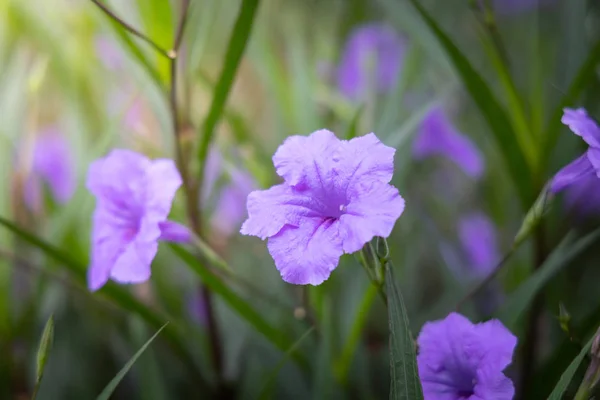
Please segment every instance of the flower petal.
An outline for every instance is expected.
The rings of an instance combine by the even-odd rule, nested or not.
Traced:
[[[144,242],[136,240],[129,244],[123,253],[119,256],[111,270],[110,278],[120,283],[141,283],[147,281],[151,275],[151,270],[150,265],[156,254],[158,249],[158,245],[157,241]]]
[[[496,231],[493,222],[484,214],[480,212],[473,212],[462,217],[459,222],[458,227],[459,237],[468,259],[468,268],[470,272],[478,276],[484,276],[491,272],[495,265],[499,260],[499,252],[497,245]]]
[[[314,203],[311,198],[295,191],[285,184],[273,186],[273,187],[267,190],[254,191],[248,196],[247,203],[247,207],[249,216],[242,226],[240,232],[245,235],[251,235],[259,237],[263,239],[270,237],[278,233],[285,225],[298,226],[303,217],[314,217],[319,215],[310,208]]]
[[[111,205],[116,212],[134,214],[139,213],[145,202],[145,180],[146,172],[150,165],[150,160],[144,156],[132,151],[120,149],[114,149],[107,156],[93,162],[89,167],[86,184],[87,188],[97,197],[98,205]]]
[[[600,128],[594,120],[590,118],[584,108],[574,109],[565,108],[561,122],[569,127],[573,133],[581,137],[589,145],[595,147],[600,147]]]
[[[146,177],[146,186],[145,191],[146,195],[145,210],[146,216],[151,215],[158,221],[162,221],[166,220],[171,208],[176,192],[183,182],[173,160],[167,159],[158,159],[153,161],[147,170]]]
[[[191,241],[192,234],[189,228],[183,225],[173,221],[159,222],[160,234],[160,240],[178,243],[187,243]]]
[[[551,182],[550,189],[555,194],[561,191],[566,187],[582,179],[585,179],[587,175],[594,174],[594,168],[588,156],[589,149],[587,152],[560,170],[553,178]]]
[[[474,331],[477,343],[472,346],[478,349],[483,363],[488,366],[493,366],[496,371],[503,371],[512,361],[513,353],[517,343],[517,339],[499,320],[490,320],[486,322],[474,325]]]
[[[128,221],[120,218],[102,207],[99,207],[94,211],[92,227],[92,237],[91,260],[90,266],[88,270],[88,288],[93,291],[97,290],[105,284],[110,277],[111,269],[118,258],[124,251],[135,232],[135,227],[129,225]]]
[[[359,186],[352,188],[353,193],[344,213],[339,219],[340,223],[340,236],[343,242],[343,248],[346,253],[352,253],[358,251],[375,236],[388,237],[392,230],[396,221],[403,212],[405,204],[404,200],[399,194],[397,189],[390,185],[377,183],[366,189]]]
[[[394,161],[395,149],[384,144],[378,139],[374,133],[369,134],[346,141],[342,141],[343,162],[342,167],[348,181],[348,185],[352,185],[355,181],[366,179],[383,183],[389,183],[392,178],[394,167]]]
[[[507,377],[493,366],[489,365],[485,365],[477,371],[477,383],[475,387],[474,393],[477,399],[512,400],[515,392],[513,382]]]
[[[335,269],[343,252],[338,230],[338,222],[332,219],[310,218],[305,218],[298,227],[287,225],[276,235],[268,239],[268,248],[284,281],[294,284],[302,285],[306,284],[319,285],[328,278],[332,270]]]
[[[321,180],[321,171],[327,171],[331,161],[338,152],[341,141],[331,132],[327,130],[318,130],[307,136],[303,136],[297,135],[288,137],[275,153],[273,157],[273,161],[277,174],[283,178],[288,185],[295,186],[303,186]]]

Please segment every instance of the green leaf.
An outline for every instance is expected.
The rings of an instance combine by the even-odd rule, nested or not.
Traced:
[[[454,43],[417,0],[410,0],[441,45],[452,62],[466,89],[481,112],[494,136],[496,143],[502,154],[507,168],[514,182],[523,207],[528,208],[533,201],[532,184],[532,174],[515,135],[513,127],[504,110],[483,78],[475,69]]]
[[[544,188],[526,215],[519,230],[514,238],[512,248],[515,249],[519,247],[530,235],[540,223],[549,210],[553,197],[547,188]]]
[[[89,293],[86,288],[86,265],[72,258],[63,251],[30,233],[21,228],[12,222],[0,216],[0,224],[31,245],[41,250],[48,256],[52,258],[68,269],[75,282],[82,291]],[[141,317],[147,323],[156,329],[162,326],[165,320],[170,319],[142,303],[123,288],[109,281],[98,293],[111,301],[123,309]],[[171,323],[172,327],[165,331],[165,335],[181,359],[194,374],[196,379],[200,375],[197,367],[187,352],[183,339],[184,335],[181,327]]]
[[[167,322],[145,343],[125,365],[113,379],[109,383],[102,392],[97,398],[97,400],[109,400],[112,394],[120,382],[125,376],[137,360],[160,333],[168,324]]]
[[[40,386],[47,361],[53,345],[54,337],[54,322],[53,315],[51,315],[48,320],[42,333],[38,350],[36,357],[36,378],[34,390],[32,396],[32,400],[36,398]]]
[[[138,10],[142,20],[144,28],[144,34],[161,47],[165,49],[169,49],[173,46],[175,30],[173,16],[171,8],[171,2],[163,0],[137,0]],[[169,78],[170,68],[170,60],[157,52],[154,57],[154,63],[157,67],[160,75],[163,82],[167,82]]]
[[[216,126],[220,120],[226,105],[230,90],[235,80],[235,77],[249,38],[258,6],[260,0],[242,0],[242,4],[226,51],[223,68],[222,69],[214,91],[211,105],[201,131],[202,138],[200,143],[198,157],[201,163],[201,170],[199,176],[203,176],[204,163],[207,155],[209,146],[212,140]]]
[[[358,132],[361,117],[364,110],[364,106],[360,106],[356,111],[347,129],[346,136],[346,140],[350,140],[356,137]]]
[[[146,55],[132,38],[130,33],[120,24],[107,16],[109,26],[111,27],[126,52],[139,63],[157,85],[161,87],[164,82],[166,82],[165,79],[154,65],[148,58]]]
[[[539,291],[543,289],[547,282],[571,262],[579,255],[586,250],[600,238],[600,227],[582,238],[570,246],[572,236],[568,235],[550,255],[538,270],[532,275],[512,293],[511,293],[498,313],[498,318],[510,329],[514,328],[519,319]]]
[[[597,68],[600,63],[600,41],[599,39],[590,51],[588,57],[580,68],[578,72],[558,106],[553,113],[544,136],[543,147],[543,156],[546,163],[550,157],[557,140],[560,131],[563,108],[569,106],[573,106],[575,102],[586,87],[591,79],[595,77]]]
[[[409,323],[407,313],[402,296],[396,284],[393,273],[391,263],[387,262],[385,266],[386,274],[386,284],[388,300],[388,311],[390,335],[389,339],[390,351],[390,369],[391,377],[390,400],[423,400],[423,395],[416,362],[415,343],[409,328]]]
[[[280,350],[285,351],[290,348],[293,344],[285,334],[272,326],[247,302],[227,286],[219,277],[202,265],[198,259],[188,251],[182,247],[174,244],[169,245],[177,256],[189,266],[199,277],[209,289],[219,296],[236,312],[259,332],[263,335]],[[292,356],[302,367],[306,367],[307,363],[305,358],[297,353]]]
[[[376,286],[370,283],[367,288],[359,305],[358,309],[355,313],[355,317],[346,340],[343,347],[341,355],[335,364],[335,372],[339,381],[344,382],[346,381],[348,372],[352,363],[353,357],[360,342],[361,335],[366,322],[368,314],[374,301],[377,296],[378,290]]]
[[[278,375],[280,371],[283,367],[288,361],[291,356],[300,346],[303,341],[315,330],[315,326],[311,326],[297,341],[293,343],[291,347],[287,350],[281,359],[271,372],[264,386],[259,395],[259,399],[269,399],[271,396],[272,389]]]
[[[562,375],[559,381],[552,392],[548,398],[548,400],[561,400],[563,397],[563,395],[574,376],[578,368],[588,353],[592,345],[595,336],[592,337],[576,357],[567,368]]]

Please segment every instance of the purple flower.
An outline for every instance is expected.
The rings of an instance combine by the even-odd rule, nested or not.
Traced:
[[[394,89],[398,80],[406,45],[404,39],[397,34],[394,29],[388,26],[376,24],[368,24],[356,28],[351,34],[345,46],[338,69],[337,78],[338,88],[342,94],[352,100],[359,100],[364,97],[372,85],[377,92],[388,92]],[[369,71],[370,66],[373,70]]]
[[[256,188],[256,184],[251,175],[244,171],[235,170],[230,173],[230,182],[221,190],[219,200],[213,214],[211,221],[211,225],[224,235],[229,236],[238,230],[245,218],[246,214],[245,206],[248,195]]]
[[[459,222],[458,230],[460,239],[466,254],[469,268],[472,273],[479,277],[487,276],[493,269],[495,265],[499,260],[499,252],[497,246],[497,241],[495,228],[491,220],[484,214],[480,212],[474,212],[463,217]]]
[[[73,161],[68,143],[63,135],[59,131],[54,128],[50,128],[41,133],[36,139],[33,146],[31,172],[25,183],[24,192],[25,203],[32,209],[36,209],[40,207],[42,198],[41,191],[41,187],[43,183],[47,184],[54,199],[59,203],[64,204],[71,198],[75,190],[76,180]]]
[[[151,160],[140,154],[127,150],[117,149],[110,152],[107,156],[92,163],[88,172],[87,187],[97,197],[96,208],[93,215],[91,264],[88,271],[88,286],[93,292],[103,286],[109,278],[121,283],[140,283],[149,279],[151,273],[150,266],[157,252],[159,239],[182,242],[189,241],[190,233],[185,227],[167,220],[175,194],[181,183],[181,178],[173,161],[166,159]]]
[[[581,137],[590,147],[584,154],[560,170],[552,179],[550,189],[553,193],[557,193],[578,181],[591,179],[591,176],[599,176],[600,164],[600,128],[594,120],[588,116],[584,108],[575,109],[577,110],[565,108],[562,119],[562,123],[568,126],[572,132]]]
[[[595,214],[596,215],[600,215],[600,179],[594,174],[588,174],[575,182],[566,189],[564,193],[565,206],[573,213],[575,217],[585,220],[585,218]]]
[[[413,157],[416,159],[422,159],[429,156],[438,155],[444,156],[456,164],[468,175],[474,178],[479,178],[483,174],[484,168],[484,163],[481,154],[475,145],[465,136],[457,131],[445,114],[441,107],[434,107],[422,123],[420,131],[413,145]]]
[[[491,320],[485,323],[473,324],[461,314],[452,313],[443,320],[429,322],[424,325],[418,338],[419,353],[417,357],[418,368],[423,390],[424,398],[428,400],[512,400],[514,393],[512,381],[503,374],[503,370],[511,363],[513,352],[517,342],[516,337],[497,320]]]
[[[404,202],[397,189],[388,184],[392,178],[395,149],[383,145],[373,133],[348,141],[340,140],[329,130],[319,130],[308,136],[290,136],[279,148],[272,159],[277,173],[285,182],[266,190],[252,192],[248,197],[247,205],[249,217],[244,223],[241,230],[242,234],[268,238],[268,248],[284,281],[295,284],[307,284],[318,285],[328,278],[332,270],[336,268],[341,254],[357,252],[375,236],[388,237],[396,221],[403,212]]]

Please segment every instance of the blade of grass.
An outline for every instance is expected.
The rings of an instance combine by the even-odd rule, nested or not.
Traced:
[[[201,139],[198,152],[198,156],[201,166],[199,176],[203,178],[206,158],[209,146],[213,138],[215,128],[222,115],[242,57],[246,47],[252,28],[257,10],[260,0],[243,0],[231,37],[228,44],[223,66],[213,94],[212,102],[204,123],[202,124]]]
[[[167,322],[143,345],[125,365],[113,379],[109,383],[102,392],[97,398],[97,400],[109,400],[112,394],[120,382],[125,376],[137,360],[154,340],[168,324]]]
[[[78,285],[82,286],[86,286],[86,265],[72,258],[67,254],[61,250],[21,228],[12,222],[0,216],[0,224],[19,237],[31,245],[39,249],[65,267]],[[121,287],[109,281],[98,293],[119,307],[141,317],[147,323],[156,329],[162,326],[165,320],[170,319],[158,312],[149,308]],[[196,378],[200,375],[198,368],[187,352],[183,340],[182,328],[172,323],[172,328],[165,330],[165,335],[183,362],[197,375]]]
[[[271,398],[272,389],[278,375],[280,371],[283,367],[288,361],[291,356],[300,346],[303,341],[315,330],[315,326],[311,326],[297,341],[293,343],[291,347],[287,350],[281,359],[269,375],[265,384],[260,392],[259,399],[266,400]]]
[[[548,400],[561,400],[563,397],[563,395],[574,376],[578,368],[590,350],[594,339],[594,335],[592,337],[564,372],[561,377],[559,381],[552,392],[548,398]]]
[[[47,321],[47,322],[42,333],[36,359],[36,377],[35,384],[32,396],[32,400],[35,400],[37,396],[49,355],[53,345],[54,337],[54,320],[52,314]]]
[[[595,77],[597,68],[600,63],[600,40],[598,40],[590,51],[588,56],[576,75],[559,104],[552,114],[552,116],[548,123],[543,139],[543,152],[544,162],[543,166],[546,166],[557,140],[561,125],[560,121],[563,113],[563,107],[572,106],[587,86],[589,81]]]
[[[218,295],[236,312],[276,347],[284,352],[291,347],[292,343],[286,335],[271,325],[247,302],[232,290],[216,275],[203,266],[197,258],[184,248],[172,243],[171,247],[175,254],[191,268],[211,291]],[[293,358],[302,367],[307,367],[308,365],[306,360],[302,355],[294,354]]]
[[[540,268],[513,292],[509,296],[502,307],[497,314],[498,318],[510,329],[514,328],[518,320],[525,311],[538,292],[543,289],[546,283],[578,256],[586,250],[593,244],[600,239],[600,228],[593,231],[577,241],[573,245],[569,246],[571,239],[571,235],[568,235],[554,251],[550,255]]]
[[[533,195],[532,174],[526,159],[515,136],[513,127],[504,110],[485,81],[451,39],[438,25],[421,4],[416,0],[410,0],[410,2],[418,12],[431,31],[432,31],[450,59],[467,90],[483,116],[495,138],[497,146],[501,152],[508,170],[515,184],[522,205],[526,210],[534,200]]]
[[[374,301],[377,296],[378,290],[376,286],[370,283],[364,294],[357,311],[349,333],[343,347],[341,355],[336,361],[335,366],[335,370],[337,378],[340,382],[345,383],[347,378],[347,375],[349,370],[364,327],[367,320],[368,313]]]
[[[388,312],[390,335],[389,341],[390,351],[390,371],[391,375],[390,400],[422,400],[423,396],[417,368],[416,359],[415,343],[409,328],[409,323],[407,313],[402,296],[396,284],[391,263],[386,261],[385,266],[385,277],[388,300]]]

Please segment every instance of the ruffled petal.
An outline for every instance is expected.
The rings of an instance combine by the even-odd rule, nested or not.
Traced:
[[[553,178],[551,182],[550,189],[555,194],[561,191],[566,187],[576,182],[586,178],[589,175],[594,174],[594,168],[588,156],[588,151],[581,156],[560,170]]]
[[[128,150],[120,149],[116,149],[111,151],[108,155],[91,163],[88,172],[86,185],[89,190],[101,200],[105,199],[118,200],[119,197],[126,199],[130,202],[134,200],[141,200],[144,191],[139,188],[144,184],[144,178],[147,170],[151,163],[149,159],[138,153]]]
[[[469,138],[457,131],[445,114],[441,107],[435,107],[423,121],[421,127],[420,132],[413,145],[413,156],[417,159],[421,159],[429,156],[436,155],[444,156],[456,164],[468,175],[474,178],[478,178],[483,174],[484,168],[484,163],[483,158],[479,150]]]
[[[582,108],[574,109],[565,108],[561,122],[569,127],[573,133],[581,137],[589,145],[593,147],[600,147],[600,128],[594,120],[588,116],[586,110]]]
[[[268,239],[268,248],[277,268],[280,272],[283,280],[289,283],[301,285],[309,284],[318,285],[327,279],[332,271],[337,267],[340,257],[343,253],[341,242],[338,231],[338,222],[332,219],[310,218],[305,218],[298,227],[287,225],[276,235]]]
[[[358,251],[375,236],[388,237],[392,230],[396,221],[403,212],[405,204],[404,200],[399,194],[397,189],[387,184],[376,183],[365,189],[361,184],[352,188],[352,195],[349,203],[340,218],[340,236],[343,242],[343,248],[346,253],[352,253]]]
[[[123,253],[135,234],[137,228],[125,220],[121,219],[110,212],[100,207],[95,210],[93,217],[91,254],[91,263],[88,270],[88,288],[93,291],[97,290],[105,284],[110,276],[111,270],[118,257]]]
[[[347,177],[348,183],[350,185],[357,181],[362,180],[375,181],[383,183],[389,183],[392,178],[394,167],[394,161],[395,149],[384,144],[378,139],[374,133],[369,134],[346,141],[342,142],[343,161],[341,168]]]
[[[299,226],[301,220],[305,217],[317,217],[320,215],[312,209],[314,202],[311,198],[295,191],[286,184],[273,186],[273,187],[267,190],[253,191],[248,197],[247,202],[247,206],[249,217],[243,224],[240,232],[245,235],[251,235],[259,237],[263,239],[270,237],[276,234],[287,224],[295,227]]]
[[[295,186],[306,186],[324,181],[323,173],[331,169],[331,162],[335,160],[335,156],[338,152],[341,141],[331,131],[325,130],[319,130],[307,136],[301,136],[297,135],[288,137],[275,153],[273,157],[273,161],[277,174],[283,178],[288,185]]]
[[[146,194],[145,209],[146,217],[151,217],[160,222],[166,220],[170,212],[175,195],[182,182],[179,172],[173,160],[165,159],[158,159],[151,162],[147,170],[146,177]]]
[[[515,392],[513,382],[501,372],[493,366],[489,365],[485,365],[477,371],[477,383],[475,387],[474,393],[477,399],[512,400]]]
[[[123,284],[132,283],[141,283],[147,281],[151,275],[151,270],[150,266],[158,250],[158,245],[157,241],[144,242],[136,240],[129,244],[116,261],[111,271],[111,279]]]
[[[473,344],[473,348],[476,348],[480,353],[481,361],[484,365],[492,367],[499,372],[505,369],[512,361],[514,350],[517,344],[517,339],[499,320],[491,320],[486,322],[474,325],[475,340],[478,342]]]

